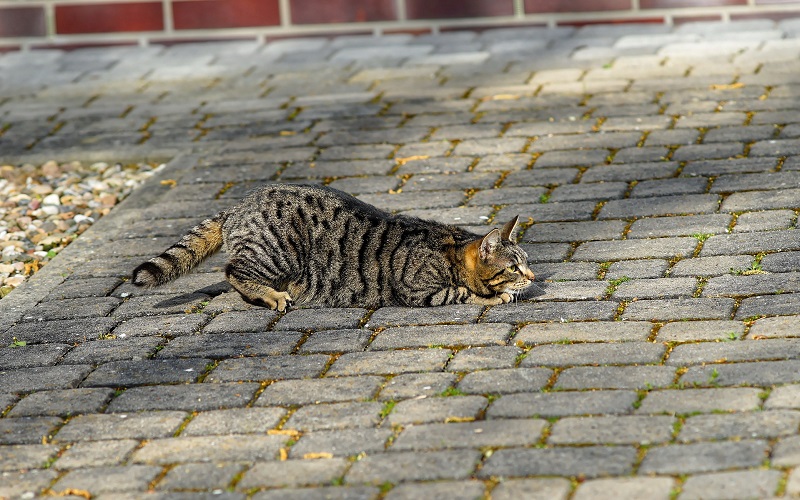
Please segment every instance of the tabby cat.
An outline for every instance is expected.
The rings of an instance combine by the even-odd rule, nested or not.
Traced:
[[[265,186],[251,193],[239,204],[201,222],[162,254],[138,266],[133,273],[133,284],[146,287],[161,285],[186,273],[225,244],[229,257],[225,272],[228,281],[249,302],[284,311],[291,303],[333,307],[430,306],[465,303],[491,305],[509,302],[531,284],[534,276],[527,264],[527,255],[515,242],[518,217],[482,236],[452,226],[408,216],[389,214],[340,191],[327,187],[273,184]]]

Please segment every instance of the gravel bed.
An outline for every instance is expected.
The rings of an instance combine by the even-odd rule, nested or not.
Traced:
[[[134,189],[164,166],[145,164],[116,164],[98,163],[87,165],[75,162],[61,164],[51,161],[42,165],[0,166],[0,298],[6,295],[58,254],[61,250],[129,194]]]

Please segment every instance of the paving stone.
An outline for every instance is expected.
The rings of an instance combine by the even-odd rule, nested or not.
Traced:
[[[659,278],[663,277],[669,266],[668,261],[661,259],[642,259],[640,260],[630,260],[613,262],[606,272],[605,279],[610,280],[619,279],[624,277],[638,279],[655,278]]]
[[[598,217],[604,219],[639,217],[666,215],[699,214],[707,214],[715,212],[718,208],[721,199],[718,195],[704,194],[686,194],[686,195],[651,197],[646,200],[639,199],[613,200],[608,201],[602,208]]]
[[[263,461],[276,459],[279,449],[287,439],[287,436],[275,435],[260,436],[256,435],[236,436],[216,436],[213,440],[206,437],[184,437],[157,439],[150,440],[141,448],[135,451],[131,459],[132,463],[156,464],[163,465],[177,463],[204,463],[213,462],[218,463],[244,461]]]
[[[51,487],[55,491],[86,491],[93,495],[95,494],[135,490],[136,491],[144,491],[148,489],[149,485],[161,472],[161,467],[140,465],[133,465],[129,466],[114,466],[96,467],[72,470],[62,477]]]
[[[29,344],[52,343],[73,343],[96,339],[108,334],[116,324],[114,320],[107,318],[94,318],[89,322],[82,320],[68,320],[40,321],[17,324],[5,332],[0,334],[0,345],[7,346],[16,338]]]
[[[370,455],[356,462],[350,469],[345,476],[346,483],[354,484],[367,483],[376,484],[445,479],[465,479],[471,475],[480,458],[479,451],[469,452],[461,450],[458,451],[402,452],[383,454]]]
[[[173,297],[162,295],[155,295],[129,298],[114,310],[114,318],[120,321],[124,321],[143,316],[157,316],[162,314],[169,315],[179,313],[191,312],[199,309],[203,303],[210,301],[210,296],[202,293],[189,293]]]
[[[109,339],[86,342],[75,347],[61,359],[61,364],[91,364],[95,365],[112,361],[131,360],[143,360],[155,352],[162,339],[146,337],[133,337],[121,339]]]
[[[41,367],[0,371],[0,392],[28,393],[38,391],[46,390],[69,389],[77,387],[92,370],[92,366],[84,365],[71,365],[67,366]]]
[[[734,270],[748,270],[754,261],[754,257],[749,255],[720,255],[722,256],[702,257],[697,257],[678,261],[670,270],[670,276],[715,276],[727,274]]]
[[[381,404],[374,402],[348,402],[344,403],[321,404],[304,406],[296,411],[285,424],[285,428],[307,431],[338,429],[356,427],[367,427],[374,426],[380,421]]]
[[[346,353],[336,359],[329,369],[326,375],[336,376],[374,374],[391,375],[412,372],[441,371],[449,359],[452,353],[449,349],[434,348],[421,350],[393,351],[360,352]]]
[[[237,488],[246,489],[261,487],[289,487],[329,484],[336,479],[341,477],[347,468],[348,464],[347,460],[343,458],[331,458],[316,460],[292,460],[258,463],[245,473],[244,477],[237,483]]]
[[[18,402],[7,415],[11,417],[32,416],[58,416],[65,417],[80,414],[100,412],[113,395],[113,390],[100,388],[98,389],[70,389],[54,391],[43,391],[30,394]]]
[[[652,387],[665,387],[671,384],[675,375],[674,368],[662,366],[620,366],[590,367],[579,367],[569,368],[562,372],[556,382],[555,389],[648,389]]]
[[[0,494],[9,497],[35,496],[37,493],[41,492],[53,482],[59,474],[53,470],[33,469],[31,470],[16,472],[2,472],[0,475],[3,479],[3,483],[0,487]]]
[[[581,484],[573,497],[576,500],[601,499],[635,499],[645,497],[655,499],[666,499],[670,498],[675,486],[675,482],[672,478],[662,477],[622,477],[618,478],[605,478],[589,480]]]
[[[527,230],[524,236],[524,242],[562,242],[620,239],[626,224],[622,221],[593,221],[590,222],[537,223]]]
[[[384,386],[379,396],[379,400],[395,400],[408,399],[422,396],[426,397],[438,395],[453,385],[457,377],[456,374],[450,373],[433,372],[429,373],[410,373],[402,374],[392,377]]]
[[[677,346],[673,349],[668,358],[666,364],[683,366],[719,362],[751,361],[762,360],[795,359],[800,356],[800,339],[771,339],[767,340],[736,342],[685,344]]]
[[[728,214],[711,214],[707,215],[695,215],[645,218],[634,221],[628,233],[628,238],[647,238],[673,236],[691,236],[697,234],[718,234],[725,233],[732,219]]]
[[[592,201],[579,201],[575,202],[526,204],[510,204],[499,210],[495,216],[495,220],[509,220],[517,215],[521,215],[523,219],[529,217],[538,222],[581,221],[588,221],[592,219],[592,215],[598,202]]]
[[[61,344],[50,344],[41,346],[33,345],[27,345],[21,346],[0,348],[0,365],[5,369],[27,368],[39,366],[51,366],[57,363],[72,346]]]
[[[787,293],[789,294],[784,294],[760,296],[745,298],[741,303],[736,312],[735,318],[740,319],[755,318],[766,315],[784,315],[797,314],[800,310],[800,294]]]
[[[615,260],[630,259],[673,258],[679,256],[691,256],[697,244],[697,239],[686,237],[678,237],[674,238],[641,239],[606,241],[591,241],[580,244],[573,255],[572,260],[602,262]]]
[[[800,412],[789,410],[772,410],[765,411],[726,415],[721,414],[692,416],[686,419],[677,437],[678,441],[685,442],[704,440],[729,440],[763,438],[770,439],[794,434],[797,427],[800,422]]]
[[[554,281],[563,280],[590,280],[597,277],[599,268],[598,264],[586,262],[576,262],[546,263],[540,262],[532,267],[538,280],[550,280]]]
[[[198,436],[240,434],[262,434],[267,430],[276,426],[287,413],[283,408],[234,408],[221,410],[204,411],[195,416],[182,431],[181,436]]]
[[[197,491],[224,490],[237,475],[243,470],[244,466],[237,464],[181,464],[169,470],[162,480],[158,482],[157,489],[162,490],[192,490]]]
[[[700,474],[688,478],[682,487],[681,498],[694,499],[753,498],[767,498],[775,494],[781,477],[781,472],[773,470],[753,470],[751,471],[741,471],[721,472],[709,474]]]
[[[616,288],[612,295],[615,299],[622,300],[654,299],[675,298],[685,298],[692,297],[697,286],[697,281],[692,278],[671,278],[640,279],[636,279],[620,283]]]
[[[474,420],[487,404],[486,398],[479,396],[451,396],[449,397],[437,397],[407,400],[397,403],[386,419],[391,426],[425,423]]]
[[[708,179],[701,177],[682,177],[680,178],[647,180],[637,183],[631,191],[630,196],[632,198],[650,197],[705,193],[707,191]]]
[[[632,412],[634,403],[637,399],[635,391],[606,390],[598,391],[528,393],[507,395],[496,400],[491,404],[486,413],[488,418],[525,418],[536,416],[545,418],[572,415],[612,414],[626,414]]]
[[[733,311],[734,301],[729,298],[677,298],[679,299],[645,300],[635,301],[627,305],[622,315],[622,320],[640,320],[661,321],[684,320],[695,319],[699,320],[710,319],[728,319]]]
[[[797,257],[800,256],[800,252],[788,251],[765,255],[762,259],[761,262],[762,269],[769,272],[783,272],[796,271],[800,270],[800,263],[798,263]]]
[[[172,386],[162,385],[130,388],[113,400],[108,409],[109,412],[122,412],[164,410],[175,410],[198,411],[244,406],[251,400],[256,391],[260,388],[259,384],[205,384]]]
[[[60,470],[81,469],[92,467],[116,466],[122,465],[139,445],[139,441],[132,439],[113,439],[115,440],[92,441],[83,441],[74,443],[64,452],[60,456],[55,464],[55,468]]]
[[[800,408],[800,399],[797,398],[800,394],[800,386],[796,385],[787,385],[783,386],[780,386],[773,389],[764,405],[765,409],[788,408],[792,408],[796,409]]]
[[[795,466],[800,465],[800,438],[797,436],[792,436],[778,440],[777,444],[774,447],[772,455],[772,462],[775,466],[780,467]]]
[[[295,458],[302,458],[309,454],[329,453],[334,456],[339,457],[356,456],[362,453],[370,454],[383,452],[387,442],[393,434],[392,429],[380,428],[367,428],[341,429],[330,431],[313,431],[304,433],[300,440],[290,449],[290,457]]]
[[[171,436],[181,425],[187,416],[185,412],[171,411],[156,411],[130,414],[117,414],[111,415],[97,414],[81,415],[72,419],[64,425],[56,436],[54,441],[63,443],[79,441],[91,441],[115,439],[146,439]]]
[[[656,338],[657,341],[666,342],[680,342],[710,340],[733,340],[740,339],[744,334],[744,324],[738,321],[718,320],[710,320],[708,321],[680,321],[664,324],[658,331]]]
[[[255,494],[252,498],[255,500],[365,500],[372,500],[378,498],[380,491],[377,487],[357,486],[352,487],[342,486],[333,486],[329,487],[303,488],[289,488],[273,490],[266,490]]]
[[[417,451],[442,449],[520,446],[533,445],[539,441],[542,431],[547,424],[544,420],[527,419],[523,420],[499,420],[416,425],[408,427],[395,439],[390,450],[410,450]]]
[[[750,212],[739,215],[736,224],[733,228],[734,232],[750,232],[771,230],[786,229],[790,228],[795,220],[796,216],[794,212],[789,210],[771,210],[760,212]]]
[[[372,332],[368,330],[348,329],[343,330],[325,330],[313,333],[303,343],[300,348],[299,352],[304,354],[309,353],[322,353],[345,352],[362,351],[368,344],[372,336]]]
[[[479,477],[488,478],[494,476],[508,476],[515,477],[537,475],[569,476],[580,475],[589,478],[610,475],[625,475],[632,472],[636,453],[632,447],[624,446],[586,446],[588,447],[569,448],[565,447],[537,449],[533,448],[516,448],[502,449],[495,452],[486,461],[483,468],[477,473]]]
[[[275,327],[276,330],[292,330],[313,331],[320,330],[358,328],[361,319],[366,315],[366,310],[358,308],[343,308],[341,309],[299,309],[290,311],[279,320]]]
[[[513,368],[516,364],[518,358],[523,351],[519,348],[507,346],[492,346],[482,347],[468,347],[457,352],[450,361],[447,366],[447,371],[460,372],[465,372],[473,370],[499,368]]]
[[[120,304],[120,300],[112,297],[96,297],[90,298],[56,300],[44,302],[29,310],[23,318],[25,321],[65,320],[107,316],[112,311]]]
[[[594,166],[584,173],[581,178],[581,182],[620,181],[629,182],[634,180],[639,181],[650,179],[673,178],[678,168],[678,162],[662,162],[646,162],[642,163],[601,165]],[[620,213],[622,209],[632,210],[642,204],[626,203],[619,206]],[[635,214],[640,216],[645,214]]]
[[[456,175],[416,175],[409,179],[403,187],[403,191],[413,192],[420,191],[455,190],[476,189],[491,189],[500,178],[500,174],[485,172],[467,172]]]
[[[243,332],[261,332],[265,331],[278,315],[275,311],[260,308],[255,310],[226,312],[216,316],[203,328],[203,332],[209,334]]]
[[[552,444],[647,444],[668,442],[672,439],[672,431],[675,420],[671,417],[615,416],[606,417],[588,417],[562,418],[553,425],[548,441]],[[623,434],[618,431],[622,428],[626,429]]]
[[[566,341],[575,342],[603,342],[608,341],[612,342],[641,341],[647,340],[652,329],[652,324],[645,322],[626,322],[622,323],[600,322],[574,322],[570,323],[540,323],[530,324],[522,328],[513,338],[513,342],[517,345],[521,342],[528,345],[534,344],[553,343]]]
[[[800,291],[798,284],[798,274],[794,272],[784,273],[745,275],[725,275],[709,279],[703,290],[703,296],[713,297],[718,296],[738,296],[759,295],[771,293],[779,293]]]
[[[204,371],[211,360],[203,358],[191,358],[187,359],[151,360],[118,361],[102,364],[85,378],[81,385],[85,387],[125,387],[154,384],[176,384],[194,382]]]
[[[623,197],[628,187],[627,183],[623,182],[598,182],[600,183],[574,184],[569,184],[560,186],[554,189],[550,194],[550,200],[553,202],[563,202],[587,200],[600,200],[619,199]]]
[[[370,344],[370,350],[393,349],[415,347],[448,346],[504,345],[511,332],[511,325],[505,324],[483,324],[479,325],[454,325],[416,326],[389,328],[379,333]]]
[[[521,367],[548,366],[600,365],[619,364],[638,364],[659,363],[666,350],[665,346],[656,344],[639,342],[621,342],[604,344],[596,343],[564,344],[547,344],[534,347],[521,362]]]
[[[494,306],[486,314],[483,320],[490,323],[501,322],[524,323],[551,321],[609,320],[613,318],[617,306],[616,302],[606,301],[578,301],[574,302],[546,302],[528,303],[524,302]]]
[[[235,357],[277,355],[290,354],[304,335],[298,332],[270,332],[266,333],[247,333],[243,334],[229,333],[204,335],[188,335],[177,338],[169,342],[163,349],[158,352],[157,358],[191,358],[200,353],[209,358],[216,359]]]
[[[735,442],[728,441],[718,442],[708,442],[693,444],[677,444],[651,448],[645,456],[639,468],[639,474],[691,474],[707,472],[714,472],[727,469],[754,467],[760,465],[767,456],[768,446],[767,442],[759,440],[744,440]]]
[[[368,328],[414,325],[439,324],[445,323],[450,324],[463,324],[475,322],[482,311],[482,306],[463,304],[465,305],[452,305],[430,308],[383,307],[375,311],[363,327]]]
[[[119,324],[113,330],[113,334],[118,338],[124,338],[130,336],[154,336],[175,337],[197,333],[203,325],[207,323],[209,319],[206,315],[200,314],[189,315],[181,314],[179,315],[169,315],[150,317],[133,318]]]
[[[494,500],[511,500],[524,497],[533,500],[566,500],[570,494],[571,488],[568,480],[563,478],[534,478],[530,479],[505,479],[494,488],[491,493]]]
[[[471,372],[466,374],[458,384],[459,390],[468,394],[494,394],[524,392],[529,392],[539,390],[546,386],[552,374],[551,370],[540,368],[514,368],[512,369],[496,369]]]
[[[315,377],[322,373],[330,359],[328,355],[317,354],[299,356],[291,355],[225,359],[207,376],[205,382],[225,382],[297,379]]]
[[[471,480],[464,480],[460,481],[440,481],[432,483],[403,483],[398,485],[388,492],[385,498],[389,500],[413,500],[419,498],[441,498],[445,497],[458,498],[481,498],[484,494],[486,487],[483,482]]]
[[[361,377],[343,377],[319,379],[278,381],[271,384],[263,391],[256,402],[257,406],[276,405],[298,405],[371,399],[383,384],[383,378],[372,376],[365,376]]]
[[[10,445],[43,443],[62,423],[62,419],[55,417],[20,417],[16,418],[5,418],[0,421],[0,444],[5,445]]]
[[[726,197],[720,208],[721,211],[730,212],[736,212],[762,210],[783,209],[791,209],[797,205],[797,200],[800,195],[800,189],[794,188],[788,189],[778,189],[767,192],[757,191],[753,191],[733,193]]]
[[[704,386],[732,386],[741,385],[764,386],[786,383],[800,382],[800,362],[795,360],[747,362],[728,364],[719,364],[708,366],[693,366],[680,378],[680,383]]]

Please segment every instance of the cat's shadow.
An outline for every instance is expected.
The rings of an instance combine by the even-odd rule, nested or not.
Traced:
[[[199,299],[206,298],[213,298],[234,289],[227,281],[220,281],[220,282],[209,285],[202,288],[155,303],[152,307],[157,309],[170,308],[182,305],[188,304]]]

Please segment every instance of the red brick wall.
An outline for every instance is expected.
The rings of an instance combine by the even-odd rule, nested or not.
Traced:
[[[800,17],[800,0],[0,0],[0,47],[71,45],[105,43],[142,43],[149,40],[170,41],[222,38],[255,38],[350,32],[425,32],[451,29],[517,25],[573,25],[597,22],[657,22],[676,23],[694,20],[727,20],[740,18],[767,17],[773,19]]]

